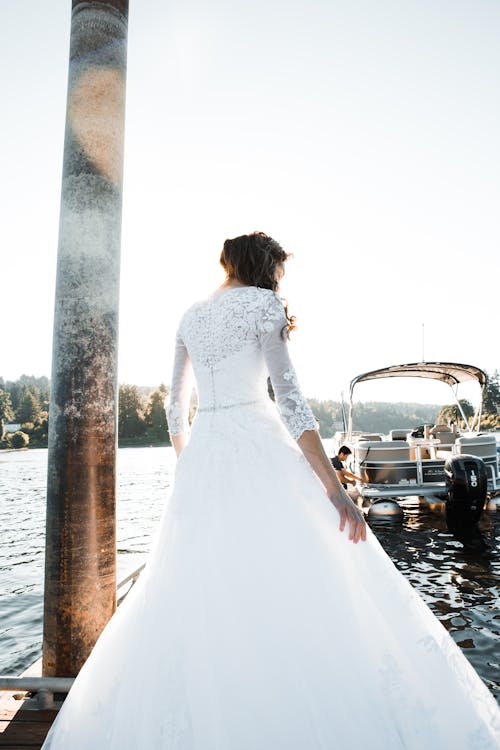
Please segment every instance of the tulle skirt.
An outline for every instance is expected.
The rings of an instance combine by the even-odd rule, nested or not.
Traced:
[[[286,434],[272,404],[260,404],[197,416],[190,441],[179,458],[173,491],[165,510],[145,572],[103,632],[74,685],[44,745],[44,750],[301,750],[397,750],[474,750],[500,748],[500,713],[496,702],[447,632],[392,563],[369,530],[367,542],[354,545],[338,528],[339,516],[295,443]]]

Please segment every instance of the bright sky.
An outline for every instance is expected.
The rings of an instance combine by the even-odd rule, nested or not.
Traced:
[[[213,0],[130,0],[120,336],[120,381],[147,385],[169,382],[174,331],[182,310],[223,281],[217,260],[224,238],[256,230],[267,231],[293,253],[282,290],[300,324],[290,347],[306,396],[337,399],[353,377],[369,369],[422,359],[422,330],[425,323],[425,359],[473,363],[491,372],[500,366],[498,335],[500,120],[500,3],[490,0]],[[70,25],[70,0],[26,0],[0,4],[2,96],[0,199],[2,206],[2,337],[0,375],[12,380],[23,374],[50,374],[52,325]],[[390,381],[365,387],[361,397],[450,402],[410,381]]]

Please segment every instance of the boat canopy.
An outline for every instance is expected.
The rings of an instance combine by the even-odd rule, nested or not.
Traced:
[[[366,381],[392,377],[414,377],[438,380],[447,384],[452,387],[464,382],[476,381],[483,389],[487,381],[487,376],[481,369],[475,366],[457,363],[435,362],[421,362],[409,364],[402,364],[376,370],[359,375],[351,381],[350,387],[351,399],[354,388],[358,383]]]

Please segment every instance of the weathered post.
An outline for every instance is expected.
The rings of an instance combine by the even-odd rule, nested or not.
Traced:
[[[72,676],[78,672],[116,606],[116,557],[115,502],[117,427],[117,352],[123,149],[128,8],[128,0],[73,0],[67,108],[57,270],[50,411],[43,653],[43,675]]]

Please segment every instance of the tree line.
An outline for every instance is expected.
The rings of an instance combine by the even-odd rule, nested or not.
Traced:
[[[141,388],[135,385],[121,384],[119,388],[118,431],[119,442],[123,445],[130,444],[170,444],[168,428],[164,404],[169,391],[163,383],[157,389]]]
[[[48,378],[23,375],[16,381],[6,381],[0,376],[0,448],[46,447],[48,442],[50,386]],[[168,391],[165,385],[161,384],[158,388],[141,388],[131,385],[119,385],[118,434],[120,443],[127,444],[170,444],[164,404]],[[6,431],[6,425],[20,425],[16,431]]]
[[[0,376],[0,448],[46,447],[48,438],[49,408],[49,396],[50,386],[48,378],[22,375],[17,381],[6,381]],[[163,384],[155,388],[121,384],[119,388],[118,435],[120,445],[164,445],[170,442],[164,404],[169,389]],[[420,425],[455,422],[462,429],[466,426],[456,404],[441,406],[429,404],[376,402],[356,403],[353,412],[353,430],[386,434],[393,428],[413,429]],[[331,437],[347,423],[347,407],[339,401],[310,399],[309,403],[318,421],[321,435],[325,438]],[[500,374],[496,370],[488,379],[483,395],[481,426],[483,430],[500,430]],[[462,410],[469,421],[475,409],[467,400],[461,400]],[[10,423],[21,425],[17,431],[6,432],[5,426]],[[193,401],[191,408],[191,416],[195,413],[196,405]]]
[[[488,431],[500,430],[500,374],[496,369],[493,374],[487,376],[487,382],[483,392],[482,405],[481,430]],[[442,406],[436,418],[436,423],[447,424],[452,420],[460,429],[465,429],[466,425],[461,413],[456,404]],[[474,412],[474,408],[470,402],[466,400],[460,400],[460,404],[468,423],[471,423]]]
[[[33,376],[23,375],[16,381],[6,381],[0,376],[0,448],[21,448],[30,445],[34,447],[44,447],[47,443],[48,434],[49,380],[44,376],[38,378]],[[20,424],[20,429],[13,433],[6,433],[5,426],[10,423]]]

